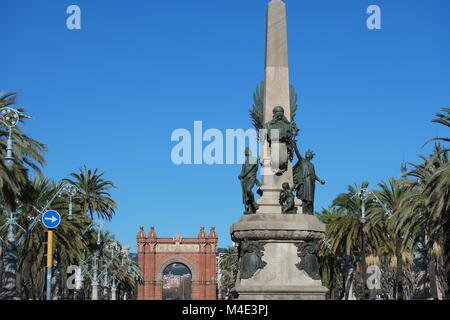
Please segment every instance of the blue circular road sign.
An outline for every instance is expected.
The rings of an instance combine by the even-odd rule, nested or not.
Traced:
[[[61,219],[60,215],[57,211],[53,210],[48,210],[42,214],[41,221],[44,226],[49,229],[53,229],[57,227],[60,223]]]

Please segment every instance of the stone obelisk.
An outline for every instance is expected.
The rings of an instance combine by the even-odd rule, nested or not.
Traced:
[[[263,196],[258,200],[259,208],[256,213],[243,215],[239,221],[231,226],[231,236],[233,241],[238,244],[239,252],[239,268],[235,288],[240,299],[325,299],[327,289],[321,283],[318,267],[317,250],[318,244],[325,231],[325,226],[315,216],[302,214],[300,207],[297,214],[282,214],[279,198],[282,183],[286,182],[293,186],[292,166],[289,161],[287,169],[282,175],[274,175],[270,170],[270,149],[266,143],[262,146],[261,167]],[[274,107],[281,105],[284,109],[286,118],[291,122],[290,106],[286,14],[286,4],[280,0],[270,0],[267,11],[266,50],[264,106],[264,123],[270,121],[273,116],[272,111]]]
[[[266,27],[265,77],[264,86],[264,123],[270,122],[273,116],[273,108],[277,106],[283,106],[286,118],[292,122],[290,111],[290,92],[288,62],[287,29],[286,16],[286,6],[284,2],[280,0],[272,0],[268,5]],[[281,213],[281,208],[279,205],[279,195],[282,183],[288,182],[291,187],[293,184],[292,165],[289,161],[287,171],[281,176],[274,175],[270,167],[270,152],[267,142],[261,146],[262,180],[263,185],[261,189],[264,193],[262,197],[258,202],[260,208],[258,213]]]

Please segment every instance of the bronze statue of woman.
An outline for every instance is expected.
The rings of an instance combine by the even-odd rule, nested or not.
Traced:
[[[296,187],[297,193],[296,195],[302,202],[303,213],[308,214],[314,214],[314,207],[315,185],[316,180],[322,184],[325,184],[325,181],[319,178],[315,172],[315,168],[312,162],[311,162],[314,157],[314,151],[308,150],[305,155],[305,159],[298,153],[297,155],[299,159],[297,163],[293,168],[294,176],[294,184]]]

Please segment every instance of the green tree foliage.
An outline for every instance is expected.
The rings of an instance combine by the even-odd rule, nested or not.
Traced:
[[[142,274],[137,264],[122,246],[109,233],[100,231],[100,243],[98,238],[99,230],[94,227],[94,218],[111,220],[115,212],[116,205],[109,191],[115,187],[112,181],[104,180],[104,173],[83,167],[76,173],[71,173],[70,178],[63,180],[77,187],[77,195],[72,199],[64,192],[55,198],[55,194],[59,191],[63,183],[56,183],[42,174],[41,168],[45,163],[44,157],[45,147],[42,143],[32,139],[20,130],[20,123],[25,120],[24,111],[18,108],[20,116],[19,125],[12,129],[14,164],[9,168],[0,160],[0,227],[1,248],[0,253],[0,298],[5,291],[15,292],[17,296],[23,299],[45,299],[45,276],[46,258],[45,237],[46,231],[39,221],[40,213],[51,202],[50,208],[61,213],[61,223],[54,231],[54,249],[53,296],[60,299],[76,299],[75,290],[67,288],[67,271],[69,266],[78,265],[85,271],[92,267],[89,263],[94,251],[98,253],[99,272],[107,267],[106,275],[115,276],[119,297],[135,298],[137,285],[142,281]],[[19,256],[16,269],[13,274],[5,274],[3,260],[7,251],[6,241],[8,229],[7,220],[11,213],[21,227],[15,226],[14,230]],[[0,125],[0,157],[4,160],[6,153],[6,141],[10,132],[7,127]],[[14,93],[0,94],[0,108],[14,107],[17,97]],[[90,294],[90,285],[89,272],[84,273],[83,290],[87,299]],[[72,219],[68,218],[70,201],[73,200]],[[115,254],[111,248],[111,243],[115,244]],[[111,280],[104,284],[111,288]],[[5,278],[17,280],[4,282]],[[7,283],[8,288],[2,284]]]

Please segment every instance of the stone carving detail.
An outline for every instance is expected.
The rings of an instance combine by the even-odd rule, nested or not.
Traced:
[[[268,264],[262,260],[264,253],[264,243],[256,241],[249,241],[247,237],[239,245],[238,252],[239,250],[239,263],[240,279],[249,279],[255,274],[257,270],[262,269]]]
[[[317,280],[321,280],[321,277],[319,273],[319,265],[317,255],[317,243],[313,242],[301,242],[296,244],[297,248],[297,254],[301,261],[295,265],[299,270],[304,270],[312,279]]]
[[[184,252],[198,252],[200,251],[199,246],[198,244],[181,244],[177,243],[179,244],[158,244],[156,247],[156,252]]]

